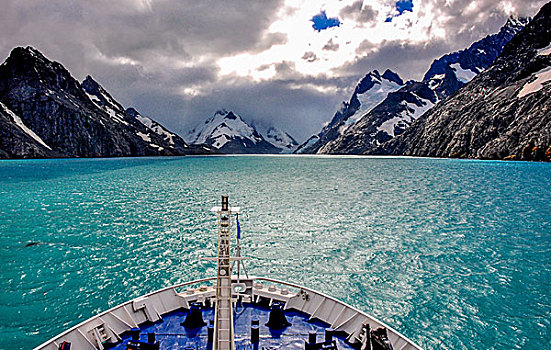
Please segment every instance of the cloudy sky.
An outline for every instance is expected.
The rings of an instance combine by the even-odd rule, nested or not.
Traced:
[[[80,81],[89,73],[126,107],[133,106],[182,135],[221,108],[234,111],[261,128],[273,125],[289,132],[300,141],[319,131],[323,123],[329,120],[342,100],[348,100],[355,83],[369,71],[391,69],[399,73],[404,80],[421,78],[433,59],[446,53],[464,48],[487,34],[497,32],[509,15],[534,16],[546,0],[319,0],[308,1],[290,0],[70,0],[0,0],[0,60],[4,59],[15,46],[34,46],[51,59],[61,62]]]

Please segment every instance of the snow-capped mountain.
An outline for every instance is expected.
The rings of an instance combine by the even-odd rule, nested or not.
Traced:
[[[202,125],[192,130],[187,138],[191,143],[197,145],[203,145],[214,148],[221,153],[238,153],[255,154],[280,153],[281,150],[265,140],[263,136],[253,127],[247,123],[238,115],[231,111],[221,110],[218,111]]]
[[[343,102],[341,109],[336,112],[333,118],[318,134],[313,136],[300,146],[294,153],[316,153],[325,145],[331,142],[344,133],[349,127],[353,125],[363,116],[368,113],[381,102],[386,98],[388,94],[401,88],[404,84],[399,75],[387,69],[382,76],[376,69],[368,74],[358,82],[350,99],[348,102]]]
[[[401,135],[366,153],[462,158],[536,160],[551,161],[551,3],[547,3],[526,27],[510,40],[494,63],[474,78],[455,94],[437,105],[423,116]]]
[[[81,85],[60,63],[51,61],[33,47],[19,47],[12,50],[11,54],[0,67],[0,96],[2,120],[0,124],[0,133],[7,136],[0,143],[0,157],[8,158],[17,157],[93,157],[159,155],[183,155],[190,152],[183,139],[169,132],[157,123],[151,122],[149,126],[146,119],[133,110],[126,111],[108,92],[89,76]]]
[[[397,91],[389,93],[383,102],[378,105],[360,119],[337,138],[326,143],[317,152],[321,154],[361,154],[366,150],[377,146],[404,132],[414,121],[433,106],[437,101],[437,97],[434,91],[429,88],[425,84],[418,82],[408,82],[405,86]]]
[[[398,76],[387,70],[382,77],[393,82],[386,91],[381,83],[380,94],[374,94],[373,83],[377,77],[376,71],[369,74],[358,84],[350,101],[344,104],[341,110],[336,113],[334,119],[319,134],[312,137],[297,149],[296,153],[359,154],[378,146],[403,132],[418,118],[439,102],[452,94],[491,64],[502,51],[505,44],[528,23],[529,19],[523,18],[509,18],[498,34],[488,36],[472,44],[469,48],[443,56],[434,61],[421,82],[408,81],[405,85]],[[362,101],[357,96],[363,85],[370,88]]]
[[[276,147],[281,149],[281,153],[291,153],[295,150],[298,145],[297,141],[290,135],[284,131],[274,127],[270,127],[266,132],[266,140]]]
[[[505,44],[511,40],[530,20],[530,18],[518,18],[510,17],[497,34],[490,35],[472,44],[469,48],[442,56],[434,61],[424,76],[423,81],[438,94],[439,99],[443,99],[459,89],[462,86],[467,83],[491,64],[501,53]]]

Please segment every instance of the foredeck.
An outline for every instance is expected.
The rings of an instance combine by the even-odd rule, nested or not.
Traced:
[[[319,342],[325,339],[325,329],[330,326],[317,320],[309,320],[309,316],[303,313],[289,310],[285,315],[292,325],[281,330],[275,331],[265,326],[269,318],[269,309],[252,304],[245,304],[236,308],[236,314],[234,318],[235,345],[237,350],[244,349],[299,349],[303,350],[311,332],[315,332]],[[149,333],[153,332],[162,349],[209,349],[211,345],[208,341],[208,325],[194,329],[187,329],[181,325],[187,316],[187,311],[181,310],[167,314],[163,318],[163,322],[141,326],[140,340],[146,341]],[[260,328],[260,341],[256,344],[251,342],[251,320],[259,320]],[[337,342],[339,350],[347,350],[354,348],[347,344],[343,335],[331,337]],[[125,335],[121,343],[112,349],[116,350],[126,350],[131,335]],[[208,308],[203,311],[203,317],[205,321],[214,319],[214,308]]]
[[[240,279],[239,284],[245,290],[234,292],[233,297],[236,302],[235,317],[235,339],[240,348],[246,349],[251,346],[251,320],[256,317],[259,321],[260,335],[259,347],[290,349],[304,349],[310,330],[316,332],[318,341],[323,341],[326,327],[336,331],[339,349],[351,349],[349,344],[361,342],[365,339],[362,332],[366,324],[372,329],[387,327],[389,339],[396,350],[422,349],[393,329],[382,322],[336,299],[302,286],[262,277],[252,277],[247,279]],[[201,312],[203,318],[207,323],[214,318],[213,304],[216,297],[215,277],[169,287],[119,305],[72,328],[35,348],[35,350],[58,350],[60,344],[64,341],[70,342],[72,350],[78,349],[101,350],[115,344],[116,349],[124,349],[124,343],[128,342],[130,330],[137,327],[143,330],[141,337],[147,338],[147,333],[154,332],[161,349],[177,348],[186,349],[204,348],[202,344],[207,340],[208,326],[189,329],[180,324],[188,313],[191,303],[199,303],[205,306]],[[273,331],[265,326],[269,312],[267,308],[275,302],[281,302],[291,325],[280,331]],[[237,286],[237,280],[234,276],[231,281]],[[238,296],[243,304],[237,302]]]

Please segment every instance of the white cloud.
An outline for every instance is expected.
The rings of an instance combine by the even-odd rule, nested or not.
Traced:
[[[405,43],[414,44],[443,39],[446,35],[446,16],[436,16],[434,2],[425,0],[415,1],[414,12],[406,11],[400,16],[394,18],[392,22],[385,22],[387,16],[395,10],[395,2],[383,0],[369,1],[369,7],[379,9],[377,13],[373,12],[370,22],[366,23],[361,13],[365,6],[359,6],[358,0],[338,1],[321,3],[310,1],[304,2],[293,0],[288,0],[269,28],[269,32],[286,34],[287,43],[272,46],[266,50],[252,54],[245,53],[223,57],[218,60],[222,75],[236,74],[243,77],[250,77],[254,79],[273,79],[276,75],[258,74],[260,68],[285,60],[296,62],[296,70],[301,74],[314,76],[323,73],[331,72],[361,57],[377,51],[377,45],[387,42],[401,41]],[[310,19],[321,10],[326,11],[328,17],[337,17],[344,12],[349,15],[341,19],[342,25],[318,32],[313,29]],[[362,50],[366,40],[373,44],[370,50]],[[333,50],[327,50],[327,42],[332,43]],[[305,54],[316,59],[303,59]],[[359,13],[352,17],[351,13],[354,9]]]

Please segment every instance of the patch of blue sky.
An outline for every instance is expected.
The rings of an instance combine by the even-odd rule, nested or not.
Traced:
[[[413,12],[413,0],[398,0],[396,3],[396,11],[399,13],[394,15],[387,17],[386,22],[391,22],[393,17],[397,17],[403,14],[404,11],[408,11]]]
[[[325,11],[320,11],[322,12],[318,14],[313,17],[310,21],[314,22],[313,23],[312,27],[317,31],[319,32],[323,30],[325,30],[332,27],[339,27],[341,23],[339,19],[335,17],[336,18],[328,18]]]

